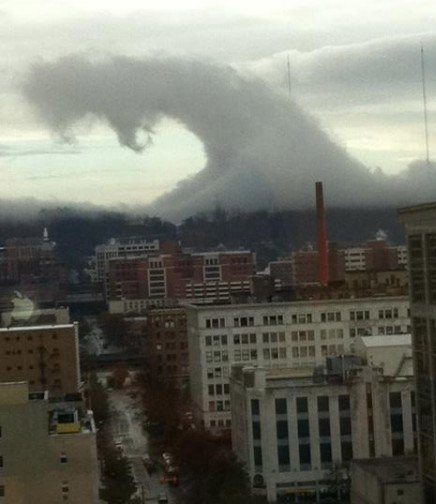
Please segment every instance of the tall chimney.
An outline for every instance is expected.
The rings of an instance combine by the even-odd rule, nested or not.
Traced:
[[[323,187],[322,182],[316,182],[316,202],[317,224],[317,239],[318,261],[318,281],[321,286],[327,286],[329,281],[329,265],[327,243],[327,239],[325,217],[323,194]]]

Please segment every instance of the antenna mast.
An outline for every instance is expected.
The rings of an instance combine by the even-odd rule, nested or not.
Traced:
[[[424,120],[425,134],[426,159],[427,168],[430,169],[429,141],[428,128],[427,102],[426,89],[425,69],[424,52],[423,44],[421,42],[421,65],[422,81],[423,103]]]
[[[288,88],[288,98],[290,102],[291,100],[291,75],[290,62],[289,53],[287,56],[287,70]]]

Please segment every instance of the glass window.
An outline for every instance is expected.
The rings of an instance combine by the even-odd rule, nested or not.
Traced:
[[[261,429],[260,422],[258,421],[253,421],[252,424],[253,439],[258,440],[262,439],[261,438]]]
[[[311,460],[310,445],[308,444],[300,444],[299,447],[299,453],[300,465],[302,466],[306,466],[305,468],[311,464]]]
[[[251,411],[252,415],[259,415],[260,413],[260,404],[258,399],[251,399]]]
[[[283,398],[278,398],[276,399],[275,400],[275,410],[276,414],[287,414],[287,399]]]
[[[319,426],[319,436],[322,437],[330,437],[331,433],[330,432],[330,419],[328,418],[321,418],[318,420]]]
[[[328,463],[332,461],[332,456],[331,443],[320,443],[320,455],[321,463]]]
[[[318,396],[317,400],[318,410],[318,411],[323,412],[328,412],[329,410],[329,397],[327,396]]]
[[[278,462],[279,466],[289,466],[290,462],[289,447],[289,445],[279,445],[277,446],[278,454]]]
[[[308,402],[307,397],[297,397],[296,402],[297,409],[297,413],[307,413],[308,411]]]
[[[285,420],[280,420],[276,422],[277,435],[277,439],[288,439],[288,422]]]

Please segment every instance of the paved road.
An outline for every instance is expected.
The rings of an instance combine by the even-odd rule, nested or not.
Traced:
[[[149,475],[144,466],[141,459],[148,451],[148,441],[147,437],[143,431],[141,424],[143,419],[138,399],[133,398],[128,395],[132,390],[121,389],[108,392],[111,406],[113,412],[111,415],[111,427],[114,438],[122,441],[124,453],[131,463],[133,474],[138,486],[138,495],[143,498],[143,503],[155,504],[160,494],[166,494],[169,503],[176,504],[176,500],[167,486],[160,483],[160,477],[159,472]]]

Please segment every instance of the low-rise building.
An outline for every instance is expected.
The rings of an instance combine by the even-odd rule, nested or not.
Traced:
[[[356,358],[336,357],[329,360],[324,370],[308,368],[269,369],[238,365],[233,367],[231,380],[232,446],[239,459],[245,463],[252,483],[262,493],[266,494],[269,502],[276,502],[278,495],[288,495],[288,502],[299,502],[291,497],[304,496],[313,499],[329,495],[337,482],[347,478],[347,468],[352,458],[368,458],[388,456],[400,456],[414,452],[416,444],[416,434],[414,406],[414,376],[385,376],[380,368],[356,363]],[[335,488],[333,495],[342,489]]]
[[[386,457],[373,459],[353,460],[351,464],[350,474],[351,478],[351,504],[403,504],[420,503],[422,500],[422,495],[418,467],[418,461],[416,456],[406,456],[404,457]]]
[[[298,302],[200,306],[187,305],[191,395],[197,418],[209,429],[230,428],[229,367],[238,362],[266,367],[311,367],[323,364],[326,356],[344,355],[355,352],[355,341],[358,336],[373,335],[397,335],[411,332],[408,311],[408,301],[406,297],[382,297],[376,298],[299,301]]]
[[[96,433],[92,413],[85,410],[74,401],[67,401],[56,403],[50,401],[48,392],[30,393],[26,382],[0,383],[0,501],[9,504],[42,504],[67,502],[73,504],[98,504],[98,488],[99,476],[96,445]]]

